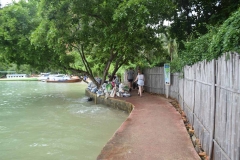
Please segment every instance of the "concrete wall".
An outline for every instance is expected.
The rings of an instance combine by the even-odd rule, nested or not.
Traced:
[[[105,96],[101,96],[97,97],[98,96],[94,93],[93,93],[86,89],[85,91],[85,95],[92,98],[96,105],[97,104],[103,104],[109,107],[116,108],[114,109],[119,109],[125,111],[129,113],[133,110],[133,105],[131,103],[123,101],[124,100],[120,100],[112,98],[105,99]]]

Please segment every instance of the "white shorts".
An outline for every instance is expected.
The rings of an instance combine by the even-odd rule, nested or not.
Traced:
[[[144,81],[142,80],[138,80],[137,84],[140,86],[144,86]]]

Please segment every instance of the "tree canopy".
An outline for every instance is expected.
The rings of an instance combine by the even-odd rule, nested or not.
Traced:
[[[174,63],[174,65],[178,65],[180,66],[175,66],[175,68],[181,69],[184,65],[191,65],[197,62],[205,60],[209,61],[213,59],[216,59],[224,53],[229,52],[236,52],[240,54],[240,8],[235,12],[221,25],[219,27],[209,26],[207,34],[202,35],[199,37],[190,41],[184,42],[184,45],[186,49],[182,50],[178,60],[177,58]]]
[[[19,64],[27,64],[40,71],[50,69],[64,70],[65,72],[78,73],[88,75],[94,83],[98,84],[93,77],[101,75],[104,81],[108,74],[115,75],[121,67],[134,64],[140,66],[158,66],[175,59],[186,61],[178,64],[191,64],[203,59],[209,59],[214,58],[222,52],[232,49],[236,43],[237,45],[239,34],[233,30],[239,27],[237,23],[238,17],[233,15],[237,21],[229,20],[227,20],[232,13],[238,9],[239,5],[239,0],[215,0],[211,1],[205,0],[126,0],[60,0],[21,0],[20,2],[12,4],[0,9],[0,59],[2,62]],[[166,20],[172,23],[170,26],[163,25]],[[225,30],[229,24],[233,27],[229,30]],[[219,27],[223,22],[225,27]],[[234,45],[227,43],[232,41]]]
[[[141,53],[144,51],[149,51],[154,48],[155,52],[162,51],[161,41],[155,34],[161,32],[161,26],[158,22],[163,22],[167,14],[165,11],[171,11],[173,8],[168,1],[148,0],[137,0],[123,1],[101,0],[96,1],[82,0],[47,0],[35,1],[34,0],[27,2],[23,1],[5,8],[1,11],[1,21],[3,25],[0,30],[1,34],[2,53],[5,59],[18,64],[23,63],[29,64],[34,67],[57,67],[76,72],[86,74],[96,83],[92,69],[97,66],[102,73],[104,80],[108,74],[110,66],[115,66],[112,75],[116,73],[121,66],[131,63],[138,63],[138,57],[145,56],[148,52]],[[158,10],[162,7],[162,11]]]
[[[190,37],[193,38],[198,38],[200,34],[201,35],[208,33],[208,25],[215,26],[220,26],[225,20],[229,18],[231,14],[237,10],[240,6],[240,1],[238,0],[210,0],[212,1],[206,0],[175,0],[176,5],[176,9],[170,21],[172,21],[171,28],[170,27],[172,37],[177,39],[180,44],[180,49],[184,49],[183,41],[188,41]]]

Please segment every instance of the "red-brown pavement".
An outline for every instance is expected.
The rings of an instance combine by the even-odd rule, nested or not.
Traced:
[[[131,97],[126,97],[116,98],[133,104],[134,108],[126,120],[119,128],[115,133],[112,138],[108,141],[97,158],[97,160],[201,160],[194,148],[181,117],[181,115],[176,110],[169,102],[169,100],[165,98],[158,95],[154,95],[147,93],[143,93],[143,96],[141,97],[137,95],[137,90],[133,90],[131,93]]]

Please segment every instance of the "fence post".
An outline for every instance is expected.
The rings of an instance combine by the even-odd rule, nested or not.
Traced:
[[[215,122],[216,106],[216,85],[215,87],[216,79],[216,64],[215,60],[212,60],[212,80],[211,93],[211,97],[213,98],[211,102],[211,105],[213,109],[212,110],[211,116],[212,120],[212,124],[211,127],[212,127],[210,131],[209,152],[209,160],[211,160],[213,155],[213,151],[214,147],[213,146],[214,142],[213,140],[215,136],[214,137],[215,131]]]
[[[193,65],[192,68],[193,73],[194,71],[192,79],[193,81],[193,95],[192,104],[191,105],[193,106],[192,115],[193,116],[192,121],[192,125],[194,125],[195,119],[195,98],[196,94],[195,90],[196,84],[196,65]]]
[[[238,147],[238,159],[240,159],[240,147]]]
[[[185,81],[184,68],[183,69],[183,78],[182,91],[182,109],[185,113],[186,111],[184,109],[184,100],[185,102],[184,97],[184,85]]]
[[[169,97],[169,93],[170,85],[165,85],[165,90],[166,92],[165,93],[167,99]]]

